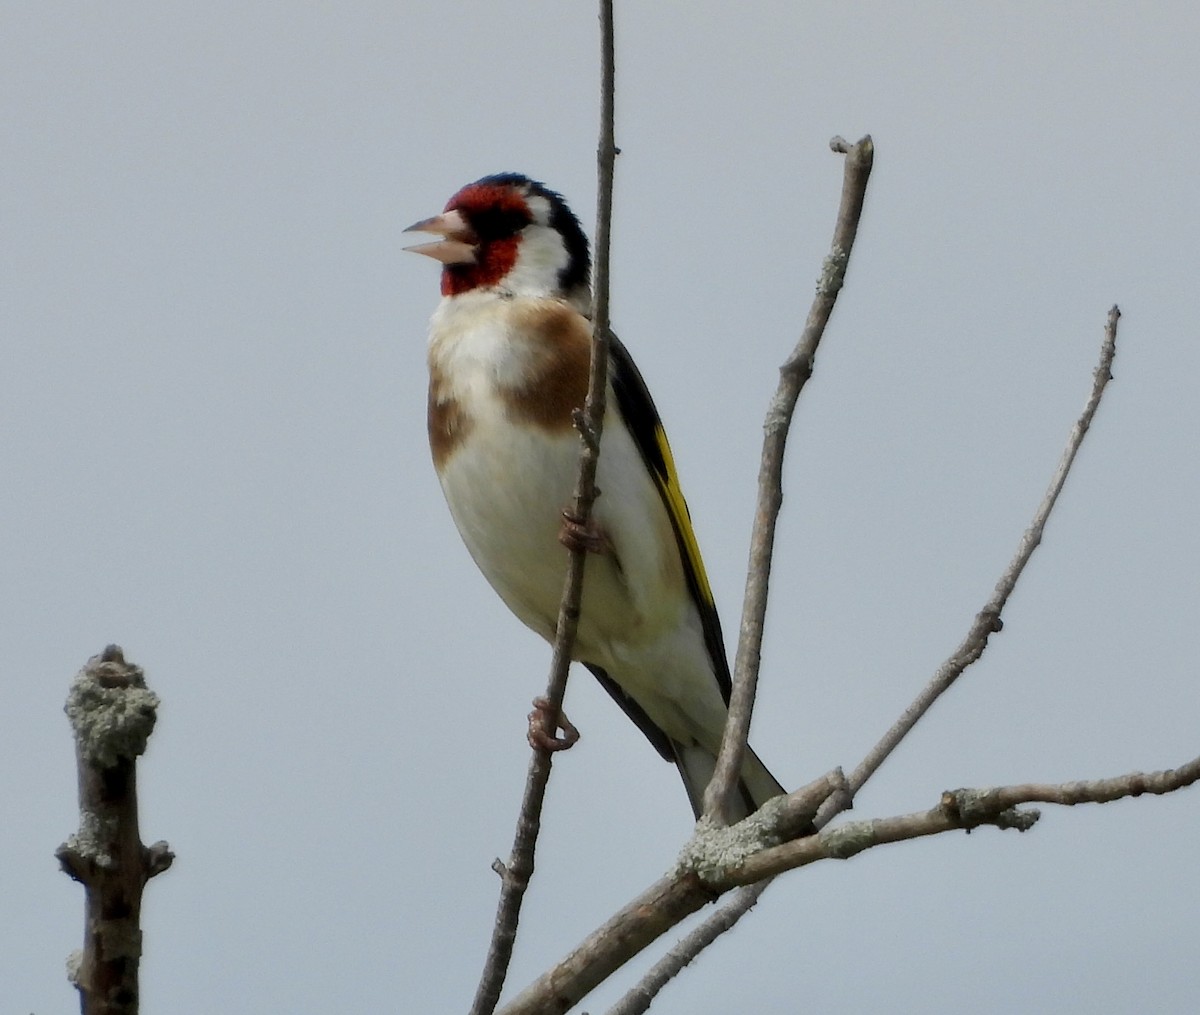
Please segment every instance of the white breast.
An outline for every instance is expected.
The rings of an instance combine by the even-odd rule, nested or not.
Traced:
[[[459,296],[445,302],[434,319],[430,349],[430,364],[471,419],[468,436],[441,467],[440,478],[456,526],[479,568],[517,617],[544,637],[553,638],[568,556],[558,540],[563,510],[570,505],[579,457],[579,440],[573,429],[550,431],[510,417],[503,392],[520,387],[537,353],[511,325],[513,301],[490,299],[466,300]],[[621,427],[610,391],[597,480],[601,493],[593,517],[614,545],[614,554],[592,555],[588,564],[576,656],[609,668],[680,622],[689,605],[674,537],[666,511],[630,435]]]

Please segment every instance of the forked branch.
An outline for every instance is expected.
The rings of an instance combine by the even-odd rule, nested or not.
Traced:
[[[954,831],[968,831],[985,825],[1025,831],[1040,818],[1038,810],[1021,810],[1021,805],[1040,802],[1068,805],[1103,803],[1147,793],[1169,793],[1200,781],[1200,756],[1176,769],[1146,774],[1133,773],[1108,779],[1051,785],[1021,785],[984,789],[961,789],[945,792],[931,810],[883,818],[854,821],[752,855],[721,870],[702,875],[695,870],[679,870],[656,882],[589,936],[578,947],[503,1009],[502,1015],[528,1015],[567,1012],[585,994],[653,940],[717,896],[740,885],[749,884],[823,860],[845,860],[879,846]],[[616,1008],[623,1015],[645,1008]]]
[[[815,824],[822,829],[839,813],[852,806],[852,800],[932,705],[972,663],[981,658],[991,635],[1002,629],[1001,613],[1038,544],[1110,379],[1115,356],[1119,309],[1115,304],[1108,313],[1098,364],[1093,373],[1093,385],[1081,415],[1073,427],[1047,491],[1007,568],[999,579],[992,596],[977,615],[962,643],[941,665],[917,697],[850,775],[844,790],[830,795],[818,813]],[[756,861],[759,880],[740,889],[734,898],[672,948],[612,1010],[608,1015],[639,1015],[647,1009],[656,994],[704,949],[749,911],[770,883],[769,862],[761,853]],[[1088,786],[1080,800],[1069,800],[1060,796],[1038,795],[1025,796],[1019,803],[1035,800],[1055,803],[1100,802],[1142,792],[1169,792],[1195,780],[1185,765],[1183,780],[1177,786],[1168,780],[1133,775],[1105,783],[1067,784],[1072,787]],[[1140,779],[1149,779],[1148,784],[1167,788],[1136,790]],[[1037,794],[1034,787],[1015,787],[1019,790]],[[1105,785],[1116,795],[1103,796]],[[1040,787],[1048,795],[1052,788]]]

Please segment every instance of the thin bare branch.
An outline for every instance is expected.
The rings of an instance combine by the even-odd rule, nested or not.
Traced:
[[[707,877],[692,870],[680,871],[655,883],[589,936],[575,950],[505,1007],[501,1015],[527,1015],[566,1012],[628,959],[710,900],[739,886],[754,884],[759,889],[764,881],[783,872],[824,860],[845,860],[878,846],[932,835],[990,825],[1003,829],[1029,830],[1041,815],[1038,811],[1019,809],[1029,803],[1077,804],[1110,802],[1121,798],[1174,792],[1200,781],[1199,756],[1176,769],[1150,773],[1132,773],[1108,779],[1047,785],[1033,784],[984,789],[961,789],[944,792],[937,806],[927,811],[883,818],[854,821],[752,855]],[[615,1009],[623,1015],[645,1008]],[[748,894],[743,897],[753,902],[756,896]]]
[[[714,775],[706,791],[704,813],[709,820],[726,824],[747,741],[756,691],[776,525],[783,499],[782,472],[786,440],[799,395],[813,371],[816,352],[842,285],[858,227],[875,151],[869,135],[851,146],[838,137],[831,144],[835,151],[845,153],[843,190],[832,245],[818,282],[816,295],[798,344],[780,369],[780,381],[766,416],[754,522],[729,713]]]
[[[584,410],[576,417],[581,439],[580,461],[571,510],[572,519],[585,526],[597,495],[595,480],[606,401],[609,322],[609,255],[613,182],[616,152],[614,123],[615,61],[612,0],[600,0],[602,84],[601,118],[598,149],[598,197],[592,321],[593,329],[589,388]],[[511,958],[524,894],[532,876],[541,812],[551,767],[552,752],[535,748],[531,760],[509,863],[493,865],[501,873],[502,889],[488,954],[470,1015],[490,1015],[496,1008]],[[586,550],[571,550],[557,624],[544,713],[555,717],[561,710],[580,612]]]
[[[1109,380],[1115,355],[1119,309],[1115,304],[1108,314],[1099,360],[1093,375],[1093,386],[1081,415],[1070,432],[1066,446],[1048,489],[1020,543],[1013,558],[997,583],[991,597],[977,615],[962,643],[941,665],[923,690],[852,773],[849,779],[851,794],[857,793],[933,704],[969,666],[982,656],[991,635],[1002,630],[1001,614],[1029,560],[1042,539],[1044,528],[1061,492],[1081,444],[1089,429]],[[823,816],[826,822],[837,810],[832,810]],[[832,802],[826,806],[834,809],[836,803]]]
[[[648,1010],[654,999],[663,988],[720,935],[733,928],[741,918],[749,912],[773,880],[766,879],[756,884],[746,886],[735,891],[732,899],[685,936],[658,961],[651,968],[632,990],[626,993],[617,1004],[610,1008],[605,1015],[641,1015]]]
[[[748,884],[821,859],[845,859],[873,846],[929,835],[958,828],[969,829],[985,824],[1024,829],[1037,819],[1038,812],[1014,810],[1024,804],[1043,803],[1071,806],[1086,803],[1103,803],[1147,794],[1160,795],[1186,788],[1200,780],[1200,756],[1175,769],[1147,773],[1135,772],[1111,778],[1055,784],[1029,784],[983,789],[961,789],[944,792],[938,806],[931,811],[891,818],[849,822],[806,839],[784,844],[757,854],[731,875],[730,882]]]
[[[715,897],[695,873],[663,877],[641,893],[591,934],[565,958],[535,981],[502,1009],[500,1015],[528,1015],[566,1012],[630,958]]]
[[[831,150],[846,155],[842,193],[831,249],[823,265],[814,301],[796,346],[780,369],[780,381],[765,420],[756,509],[730,709],[717,766],[706,793],[705,813],[723,824],[741,766],[757,684],[776,523],[783,502],[782,467],[787,436],[798,398],[814,368],[816,352],[841,288],[860,219],[873,160],[873,142],[868,135],[852,146],[838,136],[831,141]],[[611,1011],[609,1015],[632,1015],[647,1010],[656,994],[718,936],[733,927],[754,905],[769,881],[746,889],[673,947]],[[841,791],[837,799],[845,799],[848,793]]]

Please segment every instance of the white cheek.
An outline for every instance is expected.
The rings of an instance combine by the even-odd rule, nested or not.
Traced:
[[[558,292],[560,273],[568,267],[569,256],[558,233],[548,227],[534,224],[523,231],[515,265],[504,278],[502,285],[505,290],[514,294],[536,296],[553,295]]]

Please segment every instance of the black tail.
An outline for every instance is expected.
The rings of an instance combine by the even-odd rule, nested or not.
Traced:
[[[769,799],[783,794],[787,791],[771,774],[751,749],[747,748],[730,817],[731,822],[739,821],[753,813]],[[675,759],[695,815],[698,819],[703,811],[704,794],[715,768],[716,756],[700,745],[686,746],[672,742]]]

